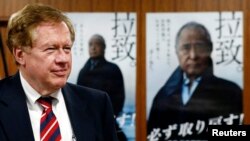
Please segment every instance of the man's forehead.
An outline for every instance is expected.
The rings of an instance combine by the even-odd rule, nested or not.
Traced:
[[[206,35],[202,30],[198,29],[185,29],[181,32],[180,37],[180,41],[183,39],[189,40],[193,39],[191,40],[200,40],[202,41],[207,40],[206,37]]]
[[[189,34],[191,33],[194,34],[198,34],[204,36],[205,36],[205,32],[202,28],[196,27],[187,27],[182,30],[180,35],[186,34],[190,33]]]

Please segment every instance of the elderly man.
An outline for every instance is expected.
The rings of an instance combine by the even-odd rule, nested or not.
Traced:
[[[90,38],[89,43],[89,57],[90,57],[86,63],[80,71],[77,82],[78,86],[79,85],[85,86],[101,90],[107,92],[111,100],[112,105],[115,116],[117,117],[122,111],[125,99],[125,92],[123,78],[122,73],[119,67],[115,64],[110,62],[105,59],[105,54],[106,44],[104,39],[101,35],[97,34],[95,34]],[[119,141],[125,141],[127,140],[124,133],[122,131],[119,127],[118,124],[116,124],[118,136]]]
[[[210,35],[207,29],[201,24],[194,22],[190,22],[181,27],[181,28],[177,34],[176,41],[176,53],[179,61],[179,65],[164,85],[159,91],[154,99],[148,121],[148,134],[150,135],[154,129],[159,129],[162,131],[166,129],[171,130],[171,135],[166,133],[160,139],[202,139],[206,139],[206,129],[208,124],[211,124],[212,119],[229,117],[231,113],[236,115],[234,116],[239,116],[242,112],[242,89],[234,83],[221,78],[216,77],[213,73],[213,69],[211,55],[213,49]],[[223,120],[221,120],[221,124],[227,124]],[[234,124],[239,124],[239,121],[234,121]]]

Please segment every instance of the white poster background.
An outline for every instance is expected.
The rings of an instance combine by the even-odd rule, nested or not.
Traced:
[[[165,83],[170,76],[179,64],[175,51],[175,41],[176,35],[181,26],[188,22],[193,21],[203,24],[210,32],[213,44],[213,49],[212,56],[214,68],[214,74],[219,77],[232,81],[236,83],[243,89],[243,44],[243,17],[242,12],[193,12],[183,13],[148,13],[146,16],[146,51],[147,87],[147,117],[148,117],[152,103],[153,99],[159,90]],[[231,43],[231,39],[234,39],[233,46],[230,48]],[[239,45],[238,51],[234,45]],[[223,53],[222,48],[220,45],[223,41]],[[238,65],[237,61],[242,62]],[[223,59],[221,54],[225,55]]]
[[[136,56],[136,13],[129,13],[129,18],[127,13],[116,13],[118,21],[115,21],[115,13],[65,13],[71,20],[73,22],[76,33],[76,39],[72,51],[72,61],[73,59],[72,67],[72,71],[69,77],[68,81],[72,83],[76,83],[78,75],[80,70],[84,65],[89,57],[88,50],[88,42],[91,36],[95,34],[99,34],[103,36],[106,42],[105,58],[109,61],[114,63],[118,65],[121,70],[123,76],[125,88],[125,101],[123,109],[123,115],[119,118],[119,122],[123,129],[129,140],[134,140],[135,134],[135,129],[134,125],[135,117],[135,99],[136,77],[136,68],[135,64]],[[119,58],[115,59],[111,59],[117,57],[116,51],[117,48],[114,47],[115,42],[114,38],[115,34],[121,39],[128,37],[127,46],[119,49]],[[131,49],[129,44],[133,42],[134,44]],[[134,60],[133,60],[129,57],[134,57]],[[124,43],[124,41],[120,41],[120,43]],[[117,32],[113,29],[116,28]]]

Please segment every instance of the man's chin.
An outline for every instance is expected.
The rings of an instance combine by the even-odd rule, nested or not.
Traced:
[[[53,83],[53,86],[58,89],[64,87],[67,81],[65,80],[59,80],[61,81],[57,81]]]
[[[188,76],[192,76],[197,77],[201,75],[201,71],[193,69],[192,70],[188,70],[187,73]]]

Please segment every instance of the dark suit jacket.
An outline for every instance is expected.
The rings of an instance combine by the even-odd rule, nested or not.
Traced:
[[[167,129],[169,125],[178,124],[187,122],[196,124],[198,120],[205,121],[207,126],[209,118],[219,117],[220,116],[229,117],[230,113],[238,115],[242,113],[242,91],[240,87],[233,83],[224,79],[219,78],[213,75],[212,69],[210,68],[202,75],[202,79],[187,104],[184,106],[182,102],[181,91],[183,80],[183,71],[178,67],[163,87],[159,91],[155,97],[153,102],[148,121],[148,133],[150,133],[154,128]],[[198,138],[204,139],[205,132],[199,136],[193,131],[194,135],[189,137],[193,139]],[[179,137],[174,135],[176,133],[172,133],[172,137]],[[238,120],[233,124],[239,124]],[[179,126],[177,130],[179,132]],[[165,136],[162,136],[163,139]]]
[[[96,89],[102,90],[108,93],[109,97],[110,95],[111,102],[113,106],[113,110],[115,115],[118,116],[121,111],[122,111],[125,99],[125,94],[123,78],[122,74],[119,68],[116,64],[106,61],[104,57],[101,57],[93,59],[98,62],[95,67],[91,70],[90,71],[91,63],[91,59],[88,60],[84,66],[80,71],[77,82],[78,85],[80,85]]]
[[[114,123],[114,117],[110,101],[108,96],[106,93],[96,90],[67,83],[62,89],[63,94],[70,119],[74,134],[75,134],[77,141],[117,141]],[[26,101],[26,96],[23,89],[21,85],[19,73],[14,76],[5,79],[0,81],[0,141],[34,141],[33,133],[27,106]]]

